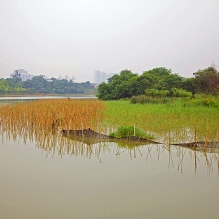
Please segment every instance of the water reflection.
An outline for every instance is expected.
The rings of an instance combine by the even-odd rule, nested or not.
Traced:
[[[97,98],[93,95],[88,95],[84,96],[31,96],[9,97],[0,97],[0,107],[3,106],[10,104],[14,104],[19,102],[20,103],[34,101],[45,99],[47,100],[52,99],[61,99],[65,98],[78,99],[95,99]]]
[[[194,171],[195,175],[198,171],[198,167],[204,163],[206,167],[208,175],[210,175],[214,170],[214,164],[217,164],[217,169],[218,175],[219,177],[219,154],[218,149],[209,149],[201,148],[203,149],[192,148],[176,147],[177,151],[178,162],[177,166],[177,170],[179,170],[182,174],[183,172],[183,161],[185,157],[186,153],[188,153],[193,163]]]
[[[31,130],[25,131],[20,130],[19,132],[16,131],[11,133],[7,132],[2,133],[2,142],[12,140],[26,144],[34,142],[37,148],[43,151],[46,156],[53,156],[57,155],[62,157],[66,155],[76,157],[82,157],[87,159],[96,158],[98,162],[103,163],[105,156],[114,156],[118,159],[133,159],[144,158],[147,163],[156,160],[159,162],[165,162],[167,168],[173,168],[183,174],[184,170],[184,165],[187,167],[188,163],[193,170],[195,175],[204,166],[208,175],[217,170],[219,177],[219,152],[217,148],[189,148],[177,146],[170,146],[163,144],[155,144],[138,142],[118,141],[110,141],[102,139],[88,138],[84,138],[76,136],[64,136],[61,132],[57,133],[48,132],[48,133],[31,132]]]
[[[0,97],[0,107],[3,106],[5,106],[9,104],[14,104],[19,102],[22,103],[30,101],[34,101],[31,99],[27,100],[29,99],[18,99],[20,100],[16,99],[1,99]]]
[[[187,163],[188,156],[193,163],[194,173],[196,174],[198,170],[199,165],[205,164],[208,175],[214,170],[214,163],[217,163],[218,171],[219,176],[219,154],[218,149],[210,149],[204,148],[200,149],[194,148],[188,148],[173,146],[168,146],[164,144],[142,144],[141,142],[113,141],[105,141],[100,139],[82,138],[78,137],[74,137],[69,138],[65,136],[55,136],[53,135],[49,138],[54,140],[50,141],[49,142],[47,137],[44,137],[43,141],[39,139],[38,144],[38,148],[42,149],[48,153],[52,152],[53,154],[57,151],[60,156],[67,154],[73,156],[82,156],[88,159],[91,159],[91,157],[96,157],[101,163],[103,160],[102,155],[107,154],[115,155],[119,160],[120,156],[125,156],[131,159],[135,159],[141,157],[145,157],[146,162],[148,162],[156,156],[158,163],[162,156],[166,157],[168,154],[168,168],[172,167],[175,168],[183,174],[184,159]],[[57,145],[56,142],[60,142]],[[48,144],[51,142],[53,144]]]

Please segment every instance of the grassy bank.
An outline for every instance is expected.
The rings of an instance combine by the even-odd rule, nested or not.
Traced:
[[[219,137],[218,135],[219,129],[219,111],[217,107],[210,107],[198,103],[203,100],[177,99],[173,99],[167,103],[149,104],[131,104],[129,100],[111,101],[106,101],[105,121],[112,127],[125,126],[130,126],[134,124],[147,132],[155,134],[155,138],[160,141],[167,143],[189,142],[196,141],[218,141]]]

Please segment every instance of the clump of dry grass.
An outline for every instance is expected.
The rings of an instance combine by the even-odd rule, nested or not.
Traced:
[[[31,138],[42,133],[46,133],[54,131],[58,129],[64,129],[68,130],[75,129],[83,129],[88,128],[97,129],[103,118],[103,112],[105,108],[104,102],[97,100],[86,100],[64,99],[55,99],[51,100],[44,100],[34,101],[26,103],[19,103],[11,105],[4,106],[0,108],[0,129],[2,133],[6,133],[11,134],[15,139],[17,135]]]

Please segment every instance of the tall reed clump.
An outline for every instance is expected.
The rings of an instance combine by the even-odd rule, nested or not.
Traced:
[[[23,136],[32,135],[39,135],[42,133],[46,133],[60,129],[64,129],[68,130],[73,129],[83,129],[90,128],[95,129],[100,128],[99,124],[103,121],[103,114],[105,107],[104,102],[97,100],[86,100],[64,99],[55,99],[53,100],[44,100],[34,101],[26,103],[19,103],[11,105],[4,106],[0,108],[0,129],[2,133],[12,134],[13,137],[16,137],[18,133]]]

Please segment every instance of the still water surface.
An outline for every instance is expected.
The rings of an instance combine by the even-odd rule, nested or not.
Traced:
[[[26,102],[31,101],[45,99],[43,100],[48,99],[60,99],[64,98],[79,99],[88,99],[92,98],[90,99],[97,98],[93,95],[88,95],[90,96],[71,96],[67,97],[63,96],[28,96],[22,97],[24,96],[16,97],[18,96],[12,97],[14,96],[10,97],[0,97],[0,106],[3,105],[12,104],[18,102]]]
[[[109,219],[114,218],[118,219],[147,218],[218,218],[219,212],[218,204],[219,200],[218,153],[195,152],[189,149],[172,146],[169,148],[163,145],[141,145],[137,147],[130,147],[120,146],[116,143],[97,143],[93,145],[70,140],[70,145],[61,145],[53,148],[44,146],[38,142],[20,139],[9,139],[1,134],[0,141],[0,218],[9,219],[68,219],[77,218],[96,219],[104,218]]]

